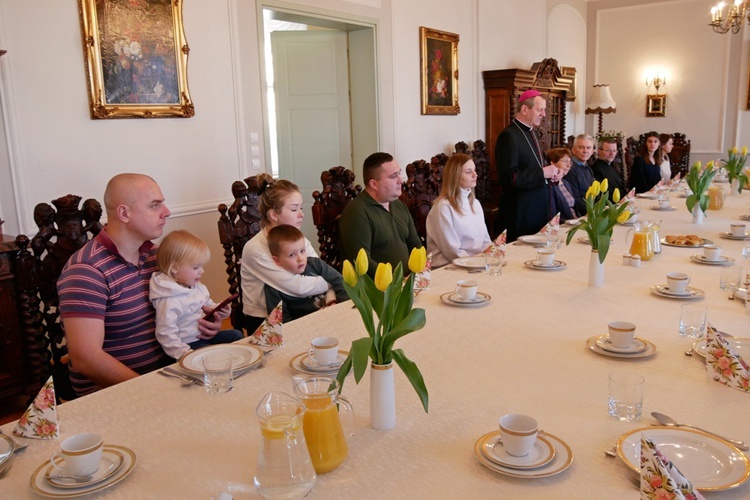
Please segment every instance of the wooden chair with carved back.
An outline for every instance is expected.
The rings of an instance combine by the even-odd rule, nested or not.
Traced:
[[[401,199],[407,206],[412,216],[418,234],[423,244],[426,245],[426,220],[433,202],[439,195],[442,182],[442,169],[447,161],[447,155],[441,154],[433,157],[430,163],[420,160],[414,161],[406,166],[407,181],[403,184]]]
[[[322,191],[314,191],[312,195],[314,200],[312,208],[313,221],[317,229],[318,240],[321,259],[340,272],[343,265],[339,248],[339,220],[347,203],[358,195],[362,190],[362,186],[354,184],[355,178],[354,172],[342,166],[335,166],[321,173]]]
[[[28,364],[27,371],[30,391],[36,392],[51,375],[54,382],[58,402],[75,398],[68,375],[68,358],[63,326],[60,319],[58,306],[57,281],[67,260],[91,238],[97,235],[102,228],[100,221],[102,214],[101,204],[96,199],[87,199],[79,209],[81,197],[69,194],[50,202],[53,204],[39,203],[34,210],[34,218],[39,230],[32,238],[22,234],[16,237],[18,252],[15,263],[16,283],[22,333],[28,354]]]
[[[245,181],[235,181],[231,188],[234,200],[229,207],[225,204],[221,204],[217,207],[220,214],[218,225],[219,237],[223,250],[230,295],[239,294],[241,295],[231,303],[232,311],[230,318],[233,327],[239,330],[243,328],[243,321],[240,268],[243,248],[246,242],[260,231],[261,215],[259,209],[259,192],[265,183],[274,181],[271,176],[265,173],[246,178]]]

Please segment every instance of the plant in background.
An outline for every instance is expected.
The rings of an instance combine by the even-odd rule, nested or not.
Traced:
[[[407,279],[403,279],[402,263],[398,264],[393,273],[391,263],[380,263],[377,267],[374,280],[367,275],[368,265],[367,253],[361,248],[353,265],[349,260],[344,260],[343,269],[344,287],[360,313],[368,335],[353,342],[350,352],[337,374],[337,378],[342,388],[348,371],[353,368],[356,383],[362,379],[368,364],[368,358],[376,365],[386,365],[394,360],[407,377],[420,398],[426,413],[428,409],[428,392],[421,374],[416,364],[407,358],[402,349],[392,349],[396,340],[423,327],[426,322],[424,309],[413,307],[415,274],[424,270],[426,263],[426,251],[424,247],[418,249],[413,249],[408,262],[411,273]],[[373,316],[377,314],[377,325]]]
[[[704,169],[702,167],[701,162],[697,161],[690,169],[685,179],[692,193],[686,198],[686,205],[691,214],[696,204],[699,204],[700,210],[705,213],[708,207],[709,201],[709,197],[706,192],[713,178],[719,170],[714,168],[714,161],[709,161]]]
[[[736,179],[739,181],[738,191],[741,192],[743,188],[748,181],[748,177],[744,172],[745,164],[747,160],[748,150],[747,146],[743,146],[740,152],[736,146],[729,150],[728,151],[728,159],[723,161],[723,166],[726,170],[730,182]]]
[[[624,140],[624,134],[622,131],[614,130],[610,130],[608,131],[604,131],[597,133],[596,138],[597,142],[607,139],[616,140]]]
[[[568,232],[566,243],[569,245],[575,232],[583,228],[587,233],[592,249],[598,251],[599,262],[603,264],[609,248],[614,226],[619,222],[626,222],[631,216],[627,203],[620,203],[620,193],[616,187],[612,197],[614,203],[610,201],[608,195],[608,182],[605,178],[602,182],[594,181],[587,191],[585,197],[587,212],[586,218],[582,220]]]

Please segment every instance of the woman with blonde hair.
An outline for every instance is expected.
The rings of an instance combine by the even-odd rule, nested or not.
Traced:
[[[484,213],[480,203],[475,197],[475,188],[477,180],[476,168],[471,156],[458,153],[451,156],[443,169],[441,194],[434,202],[426,221],[427,248],[432,254],[433,267],[443,266],[456,258],[480,254],[491,242],[484,218]]]
[[[287,180],[264,179],[261,183],[259,193],[259,209],[261,216],[261,231],[247,242],[243,249],[241,264],[241,287],[245,328],[250,336],[269,314],[264,293],[264,286],[268,285],[281,292],[294,297],[307,297],[327,293],[329,285],[323,277],[289,273],[275,263],[269,248],[267,235],[269,230],[277,226],[285,224],[301,229],[304,216],[302,208],[303,200],[297,185]],[[318,257],[309,240],[305,239],[305,252],[308,257]]]

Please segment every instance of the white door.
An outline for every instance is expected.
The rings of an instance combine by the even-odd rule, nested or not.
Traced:
[[[339,165],[352,169],[347,39],[346,33],[337,31],[275,31],[271,35],[276,102],[280,178],[292,180],[300,187],[306,210],[303,231],[317,250],[317,234],[315,230],[310,209],[313,203],[312,192],[321,189],[320,176],[323,171]]]

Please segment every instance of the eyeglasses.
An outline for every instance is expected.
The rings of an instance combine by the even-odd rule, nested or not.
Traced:
[[[609,149],[599,148],[599,150],[605,153],[615,153],[618,151],[615,149]]]

